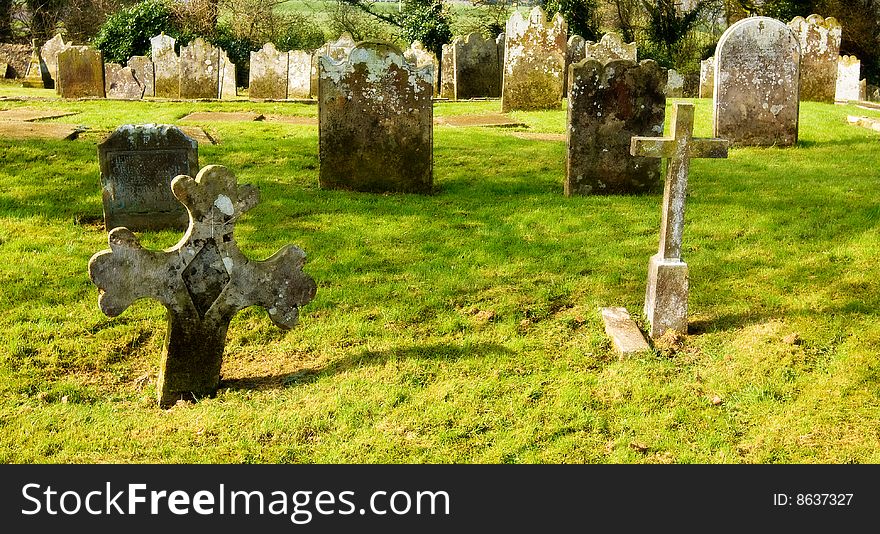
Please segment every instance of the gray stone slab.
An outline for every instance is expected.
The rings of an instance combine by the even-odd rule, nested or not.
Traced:
[[[101,51],[85,46],[71,46],[58,54],[58,83],[61,97],[70,99],[91,97],[101,98],[105,97],[104,69],[103,58]]]
[[[844,102],[861,100],[861,61],[855,56],[840,56],[838,59],[838,66],[836,84],[835,100]]]
[[[564,96],[567,96],[570,85],[569,78],[569,66],[579,62],[586,58],[586,47],[587,41],[579,35],[571,35],[567,41],[566,58],[566,62],[564,72],[564,83],[563,88],[564,92]]]
[[[57,34],[42,45],[40,51],[40,55],[46,67],[46,71],[50,78],[50,87],[54,88],[57,81],[57,76],[58,54],[71,45],[65,44],[61,34]]]
[[[129,67],[113,63],[108,63],[104,65],[105,79],[105,89],[106,97],[110,99],[131,100],[138,100],[142,99],[145,91],[145,87],[136,77],[133,70]]]
[[[155,97],[155,74],[154,65],[148,56],[133,56],[128,60],[127,65],[132,71],[137,81],[144,86],[144,97]]]
[[[502,112],[521,110],[557,109],[561,106],[563,89],[563,71],[565,67],[566,34],[567,26],[561,14],[557,13],[549,22],[542,8],[536,5],[525,20],[517,10],[509,19],[506,26],[502,99]]]
[[[254,112],[193,112],[181,118],[180,121],[227,122],[246,122],[259,121],[265,119],[264,115]]]
[[[837,65],[842,36],[842,26],[832,17],[825,18],[819,15],[813,14],[806,18],[796,16],[788,25],[794,33],[799,43],[801,55],[800,68],[800,100],[831,103],[835,100]]]
[[[218,98],[225,100],[234,100],[237,95],[236,66],[230,59],[225,51],[219,48],[219,77]]]
[[[643,334],[631,317],[626,308],[620,307],[602,307],[601,311],[606,333],[611,339],[616,352],[623,357],[651,350],[647,342]]]
[[[714,98],[714,85],[715,63],[715,57],[711,57],[701,61],[699,89],[699,98]]]
[[[287,98],[289,55],[287,51],[279,52],[272,43],[265,43],[261,50],[250,52],[250,64],[248,97],[252,99],[269,99],[282,100]]]
[[[192,126],[179,126],[179,129],[184,132],[187,136],[197,141],[202,146],[209,144],[213,145],[218,144],[218,139],[216,135],[212,135],[210,134],[200,127]]]
[[[290,50],[288,54],[287,89],[287,99],[308,99],[311,95],[311,64],[312,54],[306,51],[300,50]]]
[[[56,118],[78,114],[78,112],[48,110],[44,110],[27,108],[14,108],[0,111],[0,121],[23,121],[27,122],[48,119]]]
[[[0,123],[0,137],[12,139],[44,139],[71,140],[76,138],[80,130],[76,126],[68,124],[50,123],[40,123],[20,121],[4,121]]]
[[[439,96],[444,99],[455,99],[455,73],[454,50],[452,44],[443,44],[442,49],[440,71]]]
[[[467,115],[445,116],[434,118],[434,123],[440,125],[460,127],[526,127],[526,124],[507,115],[497,114]]]
[[[851,115],[847,117],[848,123],[872,130],[880,133],[880,119],[876,118],[853,116]]]

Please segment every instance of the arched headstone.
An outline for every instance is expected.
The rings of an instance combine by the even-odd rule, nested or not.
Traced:
[[[554,109],[561,105],[563,89],[563,71],[565,67],[566,35],[567,25],[559,12],[548,22],[545,13],[540,7],[536,5],[530,13],[527,20],[517,11],[508,19],[506,27],[502,100],[502,111]]]
[[[805,19],[801,17],[795,17],[788,25],[794,32],[799,42],[801,51],[800,82],[800,100],[832,103],[835,99],[837,67],[842,35],[842,27],[834,17],[823,18],[819,15],[814,14]]]

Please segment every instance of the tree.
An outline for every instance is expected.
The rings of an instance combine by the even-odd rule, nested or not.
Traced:
[[[13,37],[12,28],[12,0],[0,0],[0,42],[7,43],[11,42]]]
[[[337,0],[340,2],[358,9],[377,20],[388,24],[397,29],[401,38],[409,43],[417,40],[421,42],[425,48],[433,51],[439,59],[443,44],[449,43],[452,37],[451,24],[451,15],[443,0],[405,0],[402,10],[398,13],[381,12],[376,3],[370,0]]]
[[[705,0],[698,1],[691,10],[684,10],[677,6],[675,0],[642,0],[642,4],[647,13],[646,37],[648,41],[655,49],[656,58],[660,63],[670,67],[678,67],[683,61],[682,54],[685,50],[687,44],[684,40],[700,21],[701,12],[708,6],[709,1]]]
[[[598,40],[600,36],[600,24],[598,0],[545,0],[544,8],[548,16],[552,16],[557,12],[562,14],[567,23],[569,34],[577,34],[587,40],[594,41]]]
[[[31,39],[36,39],[38,43],[43,42],[54,36],[57,25],[61,19],[62,11],[65,6],[65,0],[26,0],[26,5],[31,14],[30,27],[30,33]]]

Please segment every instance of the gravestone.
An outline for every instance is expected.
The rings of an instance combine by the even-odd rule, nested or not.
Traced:
[[[184,208],[173,195],[170,184],[177,175],[194,175],[198,169],[198,143],[174,125],[122,125],[98,145],[105,227],[108,231],[121,225],[135,231],[173,228],[182,230],[186,228],[188,219]]]
[[[496,44],[498,52],[498,61],[499,83],[499,89],[503,92],[504,65],[505,63],[505,45],[506,37],[504,32],[501,32],[496,38]],[[501,94],[499,92],[499,97]]]
[[[312,59],[311,88],[311,94],[317,97],[318,93],[319,59],[322,55],[326,55],[335,61],[341,61],[346,59],[356,43],[349,33],[343,32],[337,40],[327,42],[314,52]]]
[[[862,79],[859,83],[859,96],[858,100],[863,101],[867,101],[867,79]]]
[[[207,166],[200,171],[195,179],[187,175],[178,176],[170,183],[174,194],[188,209],[189,225],[184,237],[172,248],[162,251],[144,249],[135,235],[127,228],[115,228],[108,235],[110,248],[97,253],[89,260],[89,277],[98,288],[100,309],[108,316],[115,318],[139,298],[153,298],[166,307],[168,329],[161,359],[157,388],[160,407],[170,407],[180,400],[192,400],[215,393],[218,387],[227,331],[230,321],[239,310],[255,305],[267,308],[270,320],[283,329],[292,328],[298,321],[299,308],[312,300],[316,291],[315,281],[302,271],[305,260],[305,252],[289,244],[264,261],[254,261],[241,254],[233,235],[236,220],[259,202],[259,190],[247,185],[238,186],[234,175],[223,166]]]
[[[66,49],[69,45],[65,44],[61,34],[57,34],[44,44],[40,50],[40,54],[46,68],[50,81],[49,87],[55,88],[58,76],[57,71],[57,57],[60,52]]]
[[[5,79],[9,77],[10,77],[10,71],[8,63],[2,62],[0,62],[0,79]]]
[[[563,71],[565,67],[566,35],[567,26],[561,14],[557,13],[552,20],[547,21],[545,13],[539,5],[531,10],[527,20],[516,10],[508,20],[506,26],[502,102],[502,111],[554,109],[561,105],[563,89]]]
[[[226,100],[233,99],[237,96],[236,65],[230,59],[225,50],[219,49],[219,77],[218,81],[219,85],[217,91],[217,98]]]
[[[585,44],[585,58],[595,59],[603,63],[616,60],[628,60],[636,62],[638,59],[636,43],[625,43],[621,35],[614,32],[608,32],[602,36],[601,40],[595,43],[591,42]]]
[[[321,188],[377,192],[432,193],[432,75],[430,67],[418,68],[408,63],[400,50],[388,43],[364,42],[356,46],[345,61],[337,62],[326,56],[320,57],[319,108],[319,134],[320,184]]]
[[[127,65],[132,71],[135,77],[144,87],[144,97],[151,97],[155,96],[155,76],[153,64],[147,56],[133,56],[128,60]]]
[[[269,99],[282,100],[287,98],[288,74],[288,52],[278,52],[272,43],[266,43],[260,51],[250,51],[249,98],[254,99]]]
[[[22,87],[31,88],[43,88],[52,87],[52,82],[45,64],[42,60],[35,39],[32,42],[32,51],[26,74],[22,83]]]
[[[306,51],[300,50],[293,50],[288,52],[287,94],[287,98],[292,99],[306,99],[310,98],[310,84],[311,62],[312,54]]]
[[[791,146],[797,144],[799,109],[799,72],[800,50],[796,37],[789,27],[777,20],[766,17],[751,17],[739,21],[728,28],[717,44],[715,56],[716,63],[713,114],[714,136],[730,140],[733,145],[746,146]]]
[[[832,103],[835,97],[838,56],[840,51],[842,32],[841,26],[834,17],[824,18],[818,15],[814,14],[805,19],[801,17],[795,17],[788,25],[794,33],[799,43],[801,52],[800,73],[800,100]]]
[[[155,76],[154,80],[155,86],[155,96],[161,98],[180,98],[180,60],[175,50],[175,39],[164,34],[151,38],[151,56],[154,67]]]
[[[563,95],[566,96],[570,86],[569,77],[569,69],[570,65],[577,63],[586,58],[586,42],[583,37],[575,34],[570,37],[567,42],[566,55],[566,61],[565,68],[563,72],[564,83],[563,88]]]
[[[666,71],[650,59],[638,63],[622,60],[605,63],[589,58],[571,66],[570,73],[572,77],[568,101],[567,132],[567,160],[564,190],[566,196],[597,194],[623,194],[656,191],[660,184],[660,161],[632,156],[630,152],[630,139],[636,135],[662,135],[665,113],[665,87],[667,82]]]
[[[431,68],[434,95],[438,94],[439,68],[439,64],[434,53],[425,49],[420,41],[414,41],[407,50],[404,51],[404,56],[407,61],[418,68],[427,67]]]
[[[839,56],[836,82],[835,101],[861,100],[860,95],[860,60],[855,56]]]
[[[107,98],[111,99],[134,100],[142,99],[145,91],[145,87],[136,77],[133,70],[129,67],[113,63],[108,63],[104,65],[105,79],[105,93]]]
[[[714,98],[714,85],[715,63],[715,57],[711,57],[701,61],[700,79],[699,88],[699,98]]]
[[[497,97],[501,95],[500,76],[498,69],[498,48],[495,39],[486,39],[477,33],[471,33],[464,37],[456,37],[452,42],[454,71],[454,99],[461,99],[488,97]]]
[[[650,324],[649,336],[659,338],[669,330],[674,330],[681,334],[687,334],[687,318],[689,285],[687,264],[681,259],[685,204],[690,162],[691,158],[727,158],[729,141],[722,139],[693,139],[694,104],[690,103],[675,103],[671,122],[672,138],[633,137],[631,141],[631,152],[634,156],[668,159],[661,213],[660,240],[658,253],[650,258],[644,312]]]
[[[666,97],[683,97],[684,85],[684,79],[676,70],[670,69],[667,72],[667,84],[665,90]]]
[[[439,97],[447,99],[455,99],[455,88],[456,84],[455,75],[454,49],[452,43],[442,45],[439,88]]]
[[[180,53],[179,97],[183,99],[217,99],[220,85],[220,54],[219,49],[209,44],[201,38],[197,38],[187,46],[182,47]]]
[[[58,54],[58,81],[61,87],[60,96],[64,98],[105,97],[103,58],[101,51],[84,46],[72,46]]]

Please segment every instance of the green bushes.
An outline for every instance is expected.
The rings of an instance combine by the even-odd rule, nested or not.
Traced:
[[[105,61],[112,62],[125,63],[131,57],[137,55],[148,55],[150,50],[150,39],[162,32],[174,36],[178,33],[174,27],[171,7],[163,0],[147,0],[122,9],[109,16],[99,30],[93,41],[94,46],[102,51]]]

